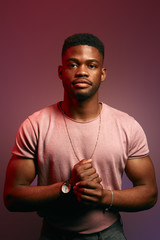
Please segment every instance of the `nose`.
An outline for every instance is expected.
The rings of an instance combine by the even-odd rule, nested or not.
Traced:
[[[88,70],[87,72],[87,67],[86,67],[83,65],[82,65],[78,67],[76,73],[76,77],[88,77],[89,75]]]

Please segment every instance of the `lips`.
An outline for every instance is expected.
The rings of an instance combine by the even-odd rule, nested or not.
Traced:
[[[72,85],[81,84],[85,84],[92,85],[92,82],[87,79],[83,79],[85,78],[81,79],[75,79],[72,83]]]

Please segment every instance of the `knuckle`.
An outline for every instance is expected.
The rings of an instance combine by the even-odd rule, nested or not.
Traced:
[[[99,177],[97,173],[95,173],[95,177],[98,178]]]
[[[78,172],[78,177],[81,179],[85,179],[85,174],[82,172]]]

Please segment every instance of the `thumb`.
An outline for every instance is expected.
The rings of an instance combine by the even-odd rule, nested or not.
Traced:
[[[80,161],[79,164],[84,164],[93,162],[92,161],[92,159],[84,159]]]

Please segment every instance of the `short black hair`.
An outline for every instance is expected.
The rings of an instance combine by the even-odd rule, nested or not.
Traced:
[[[67,49],[73,46],[84,45],[92,46],[98,49],[98,50],[102,55],[104,59],[104,45],[100,39],[92,34],[88,33],[77,33],[79,34],[75,34],[70,36],[66,39],[65,39],[62,49],[62,57],[63,55]]]

